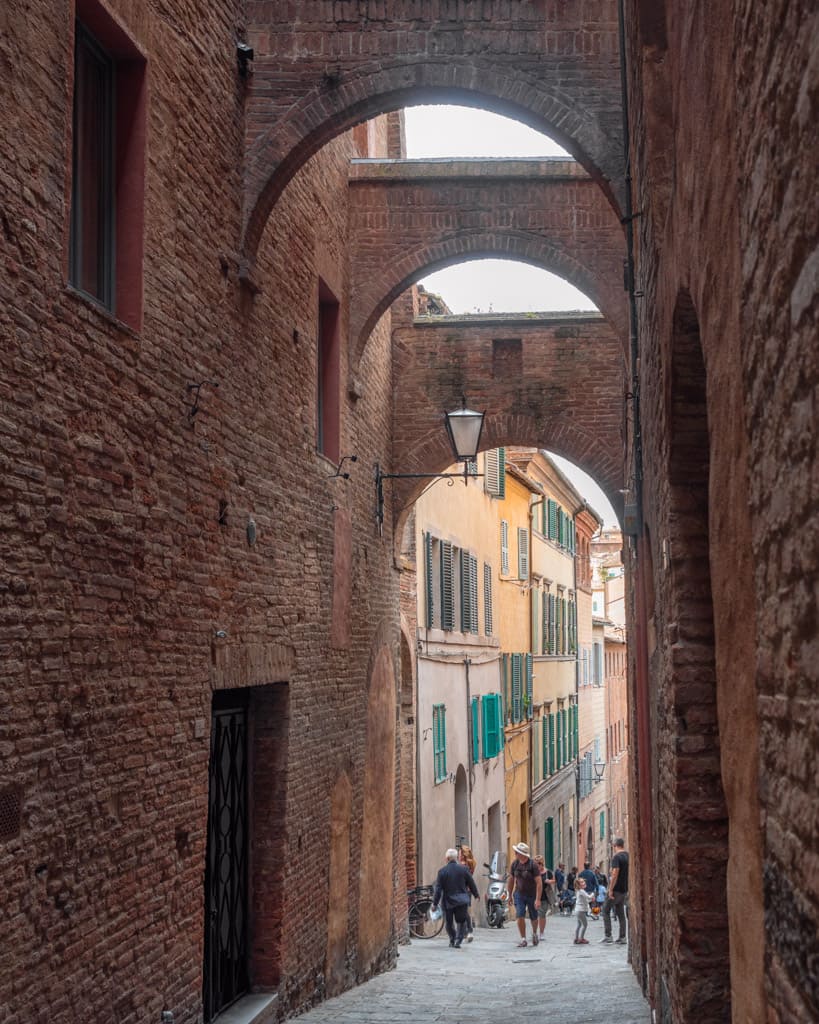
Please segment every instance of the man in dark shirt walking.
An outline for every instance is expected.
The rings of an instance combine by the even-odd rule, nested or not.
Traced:
[[[446,929],[450,939],[449,946],[460,950],[466,932],[471,895],[478,899],[479,895],[473,876],[465,865],[458,863],[458,851],[452,847],[446,851],[447,864],[439,870],[436,880],[433,898],[433,910],[441,903],[445,914]]]
[[[619,929],[618,944],[627,944],[625,906],[628,893],[629,871],[629,854],[625,850],[625,840],[619,837],[613,841],[614,854],[611,863],[607,897],[603,907],[603,919],[605,935],[602,941],[610,944],[613,940],[612,936],[611,913],[613,908],[618,919]]]

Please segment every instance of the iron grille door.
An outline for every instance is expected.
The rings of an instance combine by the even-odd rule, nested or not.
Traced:
[[[209,779],[209,802],[205,892],[205,955],[203,992],[204,1018],[207,1023],[248,990],[247,954],[248,820],[247,691],[223,691],[214,695],[213,703]]]

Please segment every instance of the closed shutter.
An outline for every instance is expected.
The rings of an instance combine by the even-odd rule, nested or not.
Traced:
[[[476,696],[471,699],[471,724],[472,746],[471,759],[473,764],[480,760],[480,723],[479,700]]]
[[[562,639],[563,635],[562,630],[562,621],[563,599],[559,597],[556,602],[556,615],[557,619],[556,624],[556,638],[555,653],[559,655],[563,653],[562,644]]]
[[[495,757],[500,751],[501,745],[502,725],[500,719],[500,705],[499,694],[489,694],[482,697],[482,704],[484,736],[484,759]]]
[[[428,533],[424,533],[424,540],[425,593],[426,619],[425,623],[428,629],[434,626],[433,567],[433,551],[432,536]]]
[[[557,653],[556,644],[557,633],[556,614],[557,601],[555,594],[549,594],[549,633],[548,652],[551,656]]]
[[[544,827],[544,861],[547,868],[553,871],[555,866],[554,847],[554,819],[550,817],[546,819]]]
[[[551,712],[548,717],[548,731],[549,753],[549,774],[553,775],[556,770],[555,728],[555,716]]]
[[[525,676],[526,698],[525,702],[526,708],[526,717],[531,720],[533,716],[533,659],[531,653],[525,654]]]
[[[518,578],[523,580],[528,579],[529,573],[529,561],[528,540],[529,536],[528,529],[519,527],[517,530],[518,548]]]
[[[491,636],[493,632],[492,576],[491,565],[484,563],[483,571],[484,583],[484,620],[485,636]]]
[[[440,545],[441,563],[441,629],[450,631],[454,630],[454,580],[453,551],[452,544],[443,540]]]
[[[520,721],[522,717],[522,658],[520,654],[512,654],[511,659],[512,681],[512,720],[515,724]]]
[[[509,523],[505,520],[501,520],[501,575],[509,575]]]
[[[446,737],[445,704],[435,704],[433,708],[433,741],[434,763],[435,783],[441,783],[446,777]]]
[[[479,630],[478,621],[478,562],[475,556],[469,555],[469,583],[470,605],[470,633],[477,634]]]

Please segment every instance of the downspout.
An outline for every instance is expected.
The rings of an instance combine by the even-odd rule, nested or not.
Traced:
[[[578,597],[577,581],[576,516],[588,508],[588,503],[584,500],[581,506],[574,511],[572,522],[575,535],[575,550],[573,560],[573,584],[575,599],[575,626],[576,630],[575,647],[575,702],[577,721],[577,737],[575,773],[575,832],[576,842],[579,842],[580,804],[580,765],[579,742],[579,621],[577,613]]]
[[[529,722],[528,733],[529,748],[528,752],[529,764],[528,794],[529,814],[529,827],[530,833],[532,828],[533,806],[533,791],[535,787],[533,780],[533,767],[534,761],[533,752],[534,696],[534,683],[533,681],[532,706],[532,717]],[[534,509],[544,504],[546,498],[541,498],[529,504],[528,513],[528,568],[530,582],[532,578],[533,560],[533,531]],[[529,592],[529,613],[530,649],[532,660],[532,671],[534,676],[535,626],[533,618],[533,610],[532,587],[530,583]]]
[[[473,848],[472,835],[473,826],[472,811],[472,795],[474,762],[472,757],[473,749],[472,745],[473,727],[471,719],[471,687],[469,670],[471,662],[468,657],[464,657],[464,662],[466,685],[467,734],[469,738],[468,747],[469,752],[467,778],[468,788],[467,792],[468,808],[468,839],[470,848]]]
[[[632,402],[633,426],[635,497],[638,520],[638,529],[642,530],[642,442],[640,406],[638,318],[636,299],[635,282],[633,221],[641,212],[633,213],[628,88],[625,45],[625,23],[624,0],[618,0],[618,14],[623,143],[624,147],[624,180],[625,186],[624,215],[620,222],[625,226],[627,253],[626,262],[626,282],[629,298],[629,319],[631,378],[631,391],[628,396]]]

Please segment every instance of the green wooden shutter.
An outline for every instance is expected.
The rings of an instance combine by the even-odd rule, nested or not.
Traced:
[[[548,717],[548,722],[549,762],[549,774],[553,775],[556,770],[555,728],[555,717],[554,713],[550,713]]]
[[[480,739],[480,722],[479,701],[478,697],[471,698],[471,723],[472,745],[472,764],[477,763],[480,759],[480,752],[481,748]]]
[[[532,721],[532,727],[531,748],[532,752],[530,777],[533,789],[539,783],[540,779],[539,771],[540,763],[540,751],[541,747],[540,740],[540,719]]]
[[[557,503],[551,499],[548,499],[548,538],[551,540],[557,540]]]
[[[556,624],[556,595],[549,593],[549,629],[548,652],[551,656],[557,653],[556,646],[556,639],[557,635]]]
[[[482,709],[481,720],[482,742],[482,754],[485,761],[493,756],[490,743],[490,714],[487,701],[487,696],[483,695],[480,699]]]
[[[526,717],[531,720],[533,716],[533,658],[531,653],[525,653],[525,676],[526,698],[525,702],[526,710]]]
[[[479,630],[478,615],[478,562],[475,556],[469,554],[469,577],[470,609],[471,613],[470,620],[470,632],[477,634]]]
[[[484,758],[490,758],[497,756],[502,747],[502,723],[500,713],[500,696],[496,694],[487,694],[482,699],[484,720],[485,724],[485,745]]]
[[[454,630],[454,561],[452,544],[443,540],[440,545],[441,561],[441,629],[450,631]]]
[[[539,590],[536,588],[532,588],[531,593],[532,639],[532,653],[536,655],[541,653],[539,631],[540,621]]]
[[[550,653],[549,648],[549,594],[545,590],[542,595],[542,622],[541,626],[542,634],[541,638],[542,644],[542,653],[545,655]]]
[[[435,704],[433,708],[433,742],[434,762],[435,782],[439,783],[445,780],[446,776],[446,737],[445,704]]]
[[[505,481],[506,477],[505,470],[506,461],[505,448],[498,448],[498,489],[497,494],[500,499],[505,499]]]
[[[563,731],[562,727],[563,709],[557,711],[557,766],[558,770],[563,767],[564,763],[563,754]]]
[[[563,765],[567,764],[569,759],[568,754],[568,713],[566,709],[563,710],[563,752],[564,758]]]
[[[520,721],[522,717],[522,659],[520,654],[511,654],[512,683],[512,720],[515,724]]]
[[[554,849],[554,821],[553,817],[548,817],[544,825],[544,859],[545,865],[548,869],[553,871],[555,866]]]
[[[550,773],[549,764],[549,716],[545,715],[541,718],[542,727],[541,731],[542,761],[542,778],[547,778]]]
[[[511,719],[511,710],[509,684],[509,656],[506,654],[502,654],[500,661],[501,687],[503,698],[503,720],[504,724]]]
[[[424,555],[425,577],[425,595],[426,617],[425,625],[429,628],[433,627],[434,623],[433,568],[433,551],[432,536],[428,533],[424,533]]]
[[[548,536],[548,522],[549,524],[548,508],[549,502],[544,500],[541,504],[541,532],[544,536]]]
[[[574,747],[575,757],[579,752],[579,709],[578,705],[574,705]]]

